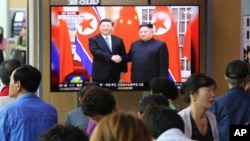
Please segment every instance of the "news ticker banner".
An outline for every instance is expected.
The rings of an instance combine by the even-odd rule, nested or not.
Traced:
[[[58,13],[58,19],[64,19],[68,20],[73,19],[84,19],[85,15],[81,15],[80,16],[79,11],[62,11]]]
[[[50,0],[50,5],[99,5],[100,1],[101,0]]]
[[[230,141],[250,141],[250,125],[230,125]]]
[[[132,83],[121,82],[117,83],[99,83],[99,86],[102,87],[108,87],[106,88],[112,87],[110,88],[115,87],[125,88],[128,87],[136,87],[138,88],[149,87],[148,83]],[[57,86],[60,88],[80,88],[85,84],[83,83],[61,83]]]

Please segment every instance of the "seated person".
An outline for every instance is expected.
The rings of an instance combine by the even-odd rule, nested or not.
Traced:
[[[87,133],[85,133],[89,136],[91,135],[94,128],[95,128],[95,124],[96,124],[105,116],[112,113],[114,111],[115,111],[116,102],[114,97],[111,93],[111,91],[105,88],[102,88],[98,86],[92,86],[91,88],[87,90],[84,97],[83,98],[83,102],[81,106],[82,109],[85,115],[90,117],[91,119],[88,126]]]
[[[181,109],[180,105],[175,102],[178,97],[178,90],[174,82],[166,77],[155,77],[150,81],[150,85],[152,93],[153,94],[160,94],[167,97],[168,98],[169,106],[171,109],[177,111],[175,112],[179,112]]]
[[[21,67],[21,62],[18,62],[20,61],[13,59],[9,59],[11,60],[5,60],[0,66],[0,78],[2,82],[3,86],[0,92],[0,96],[8,96],[9,94],[9,86],[11,73],[17,68]]]
[[[59,124],[57,125],[56,125],[51,128],[41,136],[40,141],[87,141],[89,140],[85,133],[83,132],[78,128],[74,126],[70,125],[68,125],[64,126]]]
[[[1,141],[11,141],[15,140],[24,141],[37,141],[40,137],[40,135],[55,125],[58,121],[57,111],[55,107],[39,98],[36,93],[39,87],[41,80],[42,76],[40,71],[36,68],[30,65],[24,65],[14,70],[11,75],[9,86],[10,84],[9,96],[17,98],[17,100],[1,108],[0,113],[0,133]]]
[[[139,103],[139,112],[137,114],[139,115],[137,116],[141,118],[146,108],[152,105],[160,105],[168,107],[169,105],[169,104],[166,97],[161,95],[155,94],[153,95],[147,95],[142,98]]]
[[[177,113],[182,117],[185,125],[185,135],[189,138],[190,138],[194,140],[205,141],[218,141],[219,139],[219,135],[217,126],[217,122],[216,118],[214,114],[208,111],[211,107],[212,109],[213,102],[215,95],[215,91],[217,86],[215,81],[210,77],[202,73],[197,73],[191,75],[182,86],[179,92],[183,95],[183,99],[189,106]],[[221,141],[225,141],[227,140],[223,140]]]
[[[150,131],[146,124],[143,121],[136,117],[132,115],[120,112],[116,112],[108,115],[103,118],[97,125],[91,137],[90,136],[90,141],[152,141],[152,136]]]
[[[184,134],[184,123],[181,117],[173,110],[165,106],[158,105],[154,105],[149,107],[145,110],[145,111],[142,118],[148,125],[150,128],[154,138],[157,140],[155,141],[169,141],[167,140],[176,141],[191,141],[191,139],[187,138]]]
[[[79,107],[71,111],[66,114],[66,120],[65,124],[67,125],[71,125],[75,126],[79,128],[83,131],[86,132],[87,130],[88,123],[89,121],[89,117],[84,114],[81,108],[82,107]],[[79,93],[79,101],[80,105],[82,105],[84,94],[85,96],[86,91],[92,87],[93,86],[98,86],[98,84],[94,83],[88,83],[84,85],[82,85],[84,86],[80,88]]]
[[[1,96],[0,99],[0,108],[4,107],[6,105],[15,101],[16,99],[17,98],[6,96]]]
[[[17,68],[21,66],[21,64],[18,60],[10,59],[11,60],[7,60],[3,61],[1,65],[0,66],[0,78],[3,85],[3,86],[0,92],[0,108],[1,108],[10,103],[16,100],[17,99],[13,97],[9,97],[9,85],[11,73]]]

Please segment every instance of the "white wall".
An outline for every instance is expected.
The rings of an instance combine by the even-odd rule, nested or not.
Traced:
[[[8,18],[9,18],[8,15],[8,0],[1,0],[0,9],[1,9],[0,16],[1,17],[0,22],[0,27],[1,25],[4,29],[4,37],[6,38],[10,36],[10,31],[9,33],[10,26]]]

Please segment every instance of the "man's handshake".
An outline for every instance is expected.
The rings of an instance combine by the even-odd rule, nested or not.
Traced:
[[[121,59],[120,55],[113,55],[111,58],[112,61],[116,63],[120,63],[122,61],[122,57]]]

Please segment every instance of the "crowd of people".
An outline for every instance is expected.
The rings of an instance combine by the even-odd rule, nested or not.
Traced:
[[[153,26],[150,24],[143,24],[139,26],[139,34],[141,39],[131,44],[131,48],[128,54],[126,54],[122,39],[111,34],[114,23],[108,19],[103,19],[100,23],[100,29],[101,33],[89,39],[90,49],[94,57],[92,78],[94,82],[83,85],[79,91],[79,100],[80,106],[68,112],[65,116],[65,124],[59,124],[57,110],[54,106],[44,101],[38,97],[36,93],[39,87],[41,80],[41,72],[33,66],[26,64],[15,59],[4,60],[0,66],[0,76],[3,86],[0,92],[0,137],[1,141],[15,141],[19,140],[26,141],[114,141],[189,141],[193,140],[204,141],[230,141],[230,125],[242,125],[250,123],[250,96],[246,89],[249,81],[250,71],[249,63],[239,60],[231,60],[225,69],[225,79],[228,83],[229,88],[223,95],[216,97],[215,93],[217,85],[214,79],[203,73],[193,73],[178,89],[174,81],[168,78],[168,54],[167,45],[163,42],[153,38]],[[132,61],[132,74],[131,78],[132,82],[149,82],[151,90],[150,94],[142,97],[138,104],[138,113],[131,113],[131,111],[121,111],[117,106],[116,100],[110,89],[101,87],[98,83],[105,82],[120,82],[127,70],[126,61]],[[175,101],[180,95],[188,106],[183,108]],[[4,29],[0,29],[0,39]]]
[[[19,140],[61,141],[67,141],[71,140],[80,141],[108,141],[112,140],[117,141],[136,141],[140,140],[147,141],[165,141],[169,140],[178,141],[189,141],[193,140],[206,141],[230,141],[230,125],[241,125],[248,124],[250,120],[250,97],[245,88],[248,82],[250,71],[248,63],[240,60],[234,60],[229,62],[225,70],[225,79],[227,80],[229,88],[226,93],[216,98],[215,93],[217,86],[216,82],[210,77],[203,73],[196,73],[191,75],[178,90],[173,81],[169,79],[161,77],[155,77],[150,81],[151,93],[142,97],[138,104],[138,114],[119,110],[116,106],[116,101],[110,89],[101,87],[96,83],[90,83],[83,85],[79,91],[79,100],[80,106],[66,114],[66,120],[64,125],[58,123],[58,117],[56,108],[52,105],[40,99],[36,94],[41,81],[41,72],[36,68],[30,65],[22,64],[14,58],[3,62],[0,66],[0,76],[1,80],[4,84],[4,88],[1,92],[0,102],[5,102],[0,108],[0,135],[2,141]],[[181,107],[174,101],[179,97],[179,93],[188,105],[187,107]]]

